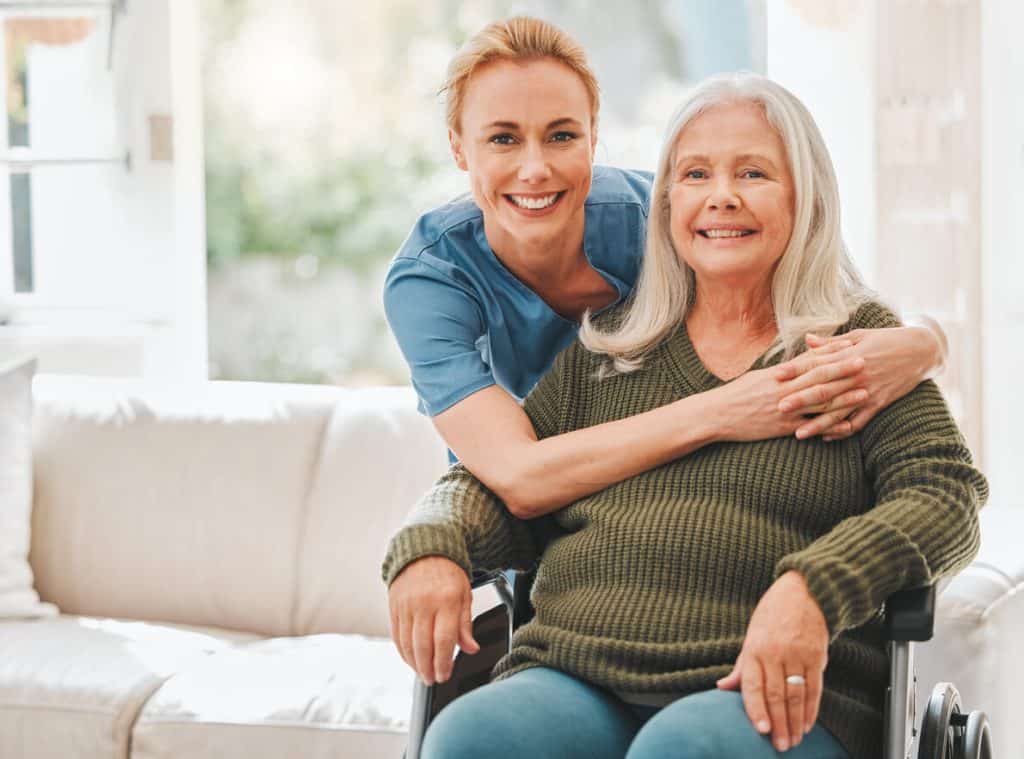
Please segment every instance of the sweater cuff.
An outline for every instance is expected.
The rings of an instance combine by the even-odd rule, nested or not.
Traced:
[[[465,539],[461,533],[451,525],[419,524],[403,528],[391,539],[382,567],[382,577],[388,588],[396,577],[407,565],[420,558],[431,555],[443,556],[456,563],[470,576],[472,568]]]
[[[902,588],[926,583],[930,580],[927,565],[909,537],[896,527],[886,522],[865,517],[857,517],[840,524],[833,530],[801,551],[786,555],[776,565],[775,578],[793,569],[804,577],[809,591],[820,607],[826,620],[831,640],[847,629],[863,625],[875,615],[888,595]]]

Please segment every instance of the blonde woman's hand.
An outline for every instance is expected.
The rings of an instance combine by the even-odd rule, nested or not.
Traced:
[[[779,577],[762,597],[751,617],[740,654],[731,673],[717,682],[718,688],[725,690],[741,690],[745,710],[754,727],[762,734],[770,733],[776,750],[785,751],[799,744],[816,722],[820,704],[829,638],[826,619],[810,593],[801,574],[790,570]],[[786,678],[797,674],[805,679],[803,684],[788,684]]]
[[[392,639],[406,663],[413,668],[427,686],[445,681],[451,676],[455,643],[466,653],[476,654],[480,647],[473,637],[471,616],[472,594],[470,583],[465,571],[450,559],[439,556],[426,556],[409,563],[392,582],[388,591]]]
[[[707,394],[709,400],[715,403],[716,439],[740,442],[761,440],[793,434],[808,423],[807,414],[818,412],[822,403],[829,403],[832,408],[815,421],[838,423],[856,410],[868,397],[862,374],[865,364],[861,357],[846,354],[853,346],[852,341],[837,341],[812,350],[775,367],[749,371]],[[798,399],[784,410],[780,408],[781,401],[786,397]]]
[[[779,407],[783,413],[791,407],[812,408],[825,413],[809,421],[798,430],[798,437],[823,435],[825,440],[839,440],[860,432],[878,412],[904,396],[930,375],[943,360],[944,349],[940,341],[931,330],[921,327],[901,327],[903,328],[859,329],[840,336],[821,338],[808,334],[805,339],[812,351],[842,344],[846,346],[835,355],[844,359],[858,357],[864,359],[863,384],[868,393],[867,400],[836,422],[838,406],[828,407],[823,399],[819,400],[816,388],[802,389],[784,398]]]

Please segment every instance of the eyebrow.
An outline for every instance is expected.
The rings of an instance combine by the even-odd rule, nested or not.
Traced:
[[[746,153],[736,156],[736,162],[740,163],[752,160],[763,161],[773,168],[777,168],[776,164],[764,154],[756,153]],[[684,154],[676,157],[673,165],[676,166],[685,162],[710,163],[711,161],[707,155],[701,154]]]
[[[582,125],[578,120],[570,117],[563,117],[550,122],[545,129],[552,129],[560,126],[573,125]],[[519,129],[519,123],[510,121],[496,121],[487,125],[487,128]]]

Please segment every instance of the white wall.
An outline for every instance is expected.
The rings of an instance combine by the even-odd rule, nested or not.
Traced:
[[[1019,387],[1024,375],[1024,181],[1024,55],[1020,43],[1020,30],[1024,25],[1024,6],[1017,0],[986,0],[982,4],[982,60],[983,74],[982,103],[982,204],[983,369],[986,469],[992,488],[991,504],[1008,503],[1024,507],[1024,407],[1021,403]]]
[[[830,151],[837,174],[842,202],[843,234],[852,256],[869,283],[875,283],[875,253],[876,225],[874,195],[875,169],[874,79],[875,73],[875,7],[873,2],[821,3],[817,0],[767,0],[765,16],[766,74],[790,90],[803,101],[815,118]]]
[[[1024,447],[1019,431],[1024,428],[1024,411],[1017,388],[1024,374],[1024,181],[1024,57],[1018,34],[1024,23],[1024,5],[1017,0],[984,0],[981,4],[981,92],[980,281],[977,286],[982,307],[980,330],[973,332],[973,324],[949,325],[966,340],[954,358],[965,362],[951,379],[957,383],[950,400],[968,391],[976,360],[971,355],[981,355],[980,405],[969,398],[955,406],[972,410],[967,425],[981,433],[971,441],[993,488],[990,503],[1024,505],[1024,468],[1020,464]],[[872,284],[878,285],[876,183],[878,121],[873,107],[881,94],[875,91],[879,54],[877,49],[880,0],[821,3],[814,0],[769,0],[766,7],[766,72],[801,97],[818,120],[836,164],[844,207],[844,234],[856,260]],[[948,51],[935,50],[937,68],[948,63]],[[906,39],[907,30],[889,30],[893,39]]]

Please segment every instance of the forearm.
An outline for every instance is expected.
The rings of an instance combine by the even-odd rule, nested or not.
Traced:
[[[505,503],[511,513],[524,520],[551,513],[591,494],[689,454],[713,442],[760,440],[792,434],[804,420],[802,409],[849,391],[864,363],[857,359],[832,360],[833,348],[810,352],[786,365],[750,371],[719,387],[676,400],[640,414],[592,426],[592,415],[579,416],[581,405],[601,402],[580,391],[592,379],[595,359],[573,345],[559,356],[550,372],[543,376],[522,407],[500,386],[484,387],[433,418],[436,428],[464,465]],[[779,400],[797,388],[813,388],[821,384],[827,395],[780,411]]]
[[[937,577],[959,570],[971,560],[980,546],[977,512],[988,496],[988,485],[983,475],[973,467],[971,456],[934,382],[924,382],[913,392],[878,415],[860,436],[866,475],[875,491],[876,503],[869,511],[843,520],[804,549],[784,557],[775,568],[778,575],[793,568],[801,573],[825,614],[832,634],[865,623],[892,592],[933,582]]]
[[[714,410],[705,395],[688,397],[639,415],[538,440],[522,437],[506,445],[502,475],[494,488],[513,514],[525,519],[541,516],[624,480],[685,455],[717,439]]]
[[[928,314],[917,313],[907,315],[906,326],[919,330],[922,343],[927,347],[929,359],[927,368],[924,375],[925,379],[933,378],[943,373],[947,365],[949,353],[948,338],[940,323]]]
[[[462,567],[468,574],[475,568],[484,569],[527,568],[537,558],[536,546],[528,525],[511,515],[501,502],[463,466],[456,464],[417,503],[403,526],[390,540],[382,569],[383,580],[388,584],[411,562],[428,555],[444,556]]]
[[[776,566],[776,577],[794,569],[803,576],[811,593],[824,613],[832,636],[868,621],[890,594],[902,589],[930,584],[938,577],[957,571],[967,565],[978,551],[979,533],[975,509],[977,501],[964,490],[954,493],[930,493],[920,489],[898,496],[860,516],[848,519],[802,551],[787,556]]]

